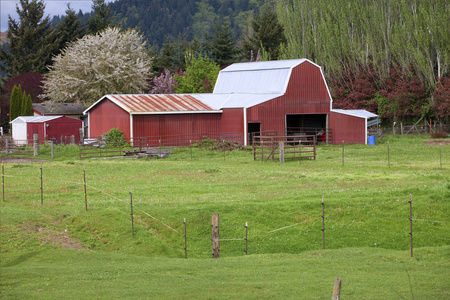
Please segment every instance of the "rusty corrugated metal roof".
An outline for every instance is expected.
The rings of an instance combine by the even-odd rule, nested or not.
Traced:
[[[128,112],[130,113],[175,112],[187,112],[210,111],[216,111],[214,109],[191,95],[185,94],[138,94],[134,95],[107,95],[106,97]]]

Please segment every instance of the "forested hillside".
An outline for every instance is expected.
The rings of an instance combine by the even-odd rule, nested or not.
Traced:
[[[236,40],[240,39],[242,35],[247,29],[252,18],[265,3],[274,1],[258,0],[186,0],[178,1],[156,0],[118,0],[108,4],[113,14],[113,23],[119,25],[124,28],[137,28],[145,37],[151,45],[159,49],[162,47],[165,42],[171,42],[180,38],[187,41],[191,41],[195,38],[201,40],[214,33],[214,28],[218,23],[229,22],[232,31]],[[85,24],[91,14],[78,13],[78,16]],[[62,16],[55,16],[51,22],[55,25],[61,21]]]

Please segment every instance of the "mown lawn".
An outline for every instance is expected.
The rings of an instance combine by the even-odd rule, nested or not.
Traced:
[[[341,146],[319,146],[316,160],[289,161],[285,163],[253,161],[251,152],[236,151],[224,153],[195,150],[176,153],[165,159],[121,160],[78,160],[76,147],[57,148],[55,160],[50,160],[48,149],[42,149],[40,158],[49,160],[43,163],[43,206],[41,202],[40,164],[4,164],[5,198],[1,205],[1,293],[7,298],[138,298],[154,296],[158,298],[329,298],[335,277],[343,278],[342,295],[351,299],[430,298],[439,299],[449,296],[450,192],[450,145],[426,145],[427,136],[388,136],[374,146],[358,145],[344,145],[344,161]],[[211,232],[211,214],[220,215],[220,259],[212,259]],[[410,195],[412,204],[414,258],[410,258]],[[322,196],[325,201],[325,250],[322,250]],[[134,238],[131,231],[130,209],[131,190],[134,208]],[[184,219],[186,219],[188,260],[184,259]],[[86,171],[88,211],[85,210],[83,166]],[[245,225],[246,221],[248,225],[248,255],[245,257]]]

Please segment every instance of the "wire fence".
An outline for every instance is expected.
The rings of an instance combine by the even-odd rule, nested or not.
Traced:
[[[286,219],[286,225],[270,228],[269,224],[246,224],[227,226],[234,227],[219,238],[217,242],[240,242],[245,254],[270,252],[269,248],[275,245],[278,250],[286,248],[289,252],[292,247],[297,247],[298,243],[292,243],[292,236],[296,236],[305,243],[314,243],[314,246],[309,245],[303,249],[320,249],[337,248],[347,245],[358,245],[353,240],[358,240],[361,235],[378,237],[373,241],[384,240],[388,246],[404,249],[408,244],[413,257],[413,237],[422,239],[418,246],[429,246],[425,241],[436,240],[442,241],[446,244],[450,243],[450,237],[448,229],[449,220],[422,218],[412,211],[416,204],[412,199],[411,193],[407,202],[408,195],[404,195],[404,201],[391,205],[390,209],[398,212],[405,217],[392,217],[392,212],[376,212],[362,216],[355,216],[352,212],[354,207],[348,203],[333,203],[329,205],[322,196],[322,202],[318,201],[317,212],[323,213],[312,218],[310,226],[303,221],[289,223]],[[167,229],[185,240],[185,248],[168,247],[180,253],[184,252],[186,259],[188,248],[190,253],[195,252],[201,255],[209,252],[206,247],[207,243],[212,241],[210,228],[212,224],[188,224],[193,225],[188,231],[186,225],[189,220],[178,220],[172,217],[161,217],[149,212],[147,201],[139,201],[132,204],[130,189],[130,200],[118,195],[113,192],[106,191],[99,186],[99,182],[91,184],[86,182],[84,165],[82,174],[79,181],[68,180],[64,178],[52,179],[52,189],[48,192],[44,186],[48,184],[41,164],[39,177],[32,179],[27,177],[27,189],[33,188],[29,184],[37,185],[33,189],[40,189],[41,206],[45,204],[45,196],[51,194],[55,190],[55,186],[70,185],[80,190],[79,197],[86,201],[86,211],[92,196],[94,203],[98,200],[98,196],[92,194],[104,196],[116,203],[121,203],[120,209],[125,211],[127,207],[131,207],[131,216],[136,215],[146,216],[163,228]],[[12,180],[18,182],[24,179],[23,174],[6,174],[4,164],[1,164],[2,198],[3,203],[8,199],[8,186],[5,181]],[[189,245],[196,241],[203,241],[202,245],[206,249],[199,249],[198,244],[190,250]],[[425,224],[433,224],[432,234],[421,228]],[[388,225],[399,229],[395,225],[401,224],[406,230],[388,230]],[[148,225],[140,224],[136,226],[149,231]],[[369,208],[374,205],[357,203],[358,206]],[[229,232],[235,233],[241,231],[241,235],[228,236]],[[132,230],[133,237],[136,230],[132,219]],[[448,207],[449,203],[440,203],[439,206]],[[424,203],[416,202],[419,207]],[[361,246],[367,246],[366,240]],[[441,235],[435,230],[442,230]],[[366,223],[376,221],[373,225]],[[172,220],[167,222],[164,218]],[[373,246],[378,246],[375,241]],[[298,227],[302,228],[294,231]]]

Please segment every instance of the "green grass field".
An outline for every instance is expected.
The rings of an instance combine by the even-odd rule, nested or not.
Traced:
[[[226,298],[330,299],[334,280],[339,277],[343,280],[341,296],[345,299],[449,299],[450,290],[450,145],[427,145],[428,136],[388,136],[374,146],[358,145],[345,145],[343,161],[342,146],[318,146],[316,160],[292,160],[285,163],[253,161],[252,153],[247,151],[220,152],[200,150],[188,151],[178,152],[165,159],[120,160],[79,160],[76,146],[59,146],[52,161],[48,148],[43,147],[38,158],[47,160],[42,164],[43,182],[43,205],[41,199],[40,164],[4,164],[5,197],[1,204],[1,253],[0,272],[1,296],[6,299],[155,298],[219,299]],[[220,259],[212,259],[211,214],[220,214]],[[412,208],[414,257],[410,258],[410,193],[412,198]],[[322,250],[322,196],[325,201],[325,250]],[[134,218],[134,238],[131,229],[130,206],[130,191],[132,191]],[[85,210],[83,166],[86,171],[88,211]],[[186,219],[188,260],[184,258],[184,219]],[[245,226],[248,222],[248,255],[245,255]]]

